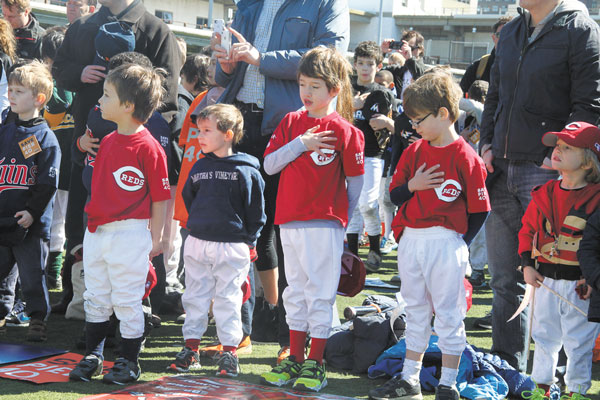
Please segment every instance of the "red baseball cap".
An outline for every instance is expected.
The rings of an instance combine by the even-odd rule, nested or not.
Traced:
[[[554,147],[559,139],[572,146],[580,148],[587,148],[592,150],[600,160],[600,129],[595,125],[584,122],[573,122],[565,126],[565,127],[561,132],[547,132],[542,138],[542,142],[545,146]]]
[[[353,297],[362,291],[364,287],[366,276],[366,269],[361,259],[348,250],[345,249],[341,259],[341,265],[340,278],[337,293],[342,296]]]

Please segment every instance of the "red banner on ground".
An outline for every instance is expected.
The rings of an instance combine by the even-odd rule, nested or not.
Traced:
[[[83,357],[82,355],[74,353],[67,353],[61,355],[30,363],[5,365],[0,367],[0,378],[29,381],[37,384],[59,382],[69,382],[68,374]],[[107,373],[114,363],[105,361],[104,364],[104,373]]]
[[[107,394],[94,395],[82,398],[81,400],[137,400],[141,399],[148,400],[182,399],[189,400],[205,399],[222,400],[258,400],[262,399],[281,400],[339,400],[352,398],[333,395],[308,393],[291,390],[283,390],[278,388],[261,386],[236,380],[188,375],[181,375],[177,376],[164,377],[155,381],[129,387]]]

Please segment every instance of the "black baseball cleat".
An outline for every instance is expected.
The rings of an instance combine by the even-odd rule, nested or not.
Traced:
[[[420,383],[413,385],[409,382],[402,379],[400,375],[393,377],[380,387],[373,389],[369,392],[369,399],[374,400],[422,400],[423,398],[421,391]]]
[[[81,360],[69,374],[69,379],[73,381],[81,381],[88,382],[95,376],[102,374],[103,368],[103,362],[101,358],[94,354],[88,354]]]
[[[115,362],[113,367],[110,372],[103,376],[103,382],[108,383],[112,383],[122,385],[133,382],[138,380],[141,374],[141,370],[138,364],[128,360],[120,356]]]

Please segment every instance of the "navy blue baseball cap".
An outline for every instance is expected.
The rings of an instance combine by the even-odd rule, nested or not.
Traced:
[[[110,22],[101,26],[95,38],[95,43],[96,56],[94,62],[95,65],[100,65],[108,68],[110,58],[123,52],[133,51],[135,48],[135,35],[129,26],[123,23],[117,22]]]

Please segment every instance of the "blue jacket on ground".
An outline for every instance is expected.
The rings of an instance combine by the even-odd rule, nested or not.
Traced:
[[[274,19],[267,51],[261,54],[259,72],[265,76],[265,91],[264,112],[261,131],[264,136],[271,135],[285,115],[302,107],[297,81],[297,69],[302,55],[317,45],[334,46],[343,54],[347,51],[349,39],[349,11],[347,1],[343,0],[285,0]],[[237,11],[231,28],[238,30],[249,43],[254,42],[256,28],[263,5],[263,0],[242,0],[237,3]],[[218,102],[232,104],[241,88],[248,63],[239,62],[232,75],[224,73],[218,62],[215,79],[218,84],[226,89]],[[233,43],[237,41],[234,36]]]
[[[255,245],[260,231],[266,220],[263,195],[264,183],[259,171],[260,165],[258,160],[254,157],[244,153],[236,153],[231,156],[220,158],[210,153],[195,163],[191,170],[182,192],[182,196],[189,215],[187,226],[192,236],[205,241],[237,243],[243,242],[249,245]]]
[[[457,387],[462,397],[473,399],[484,399],[496,400],[503,399],[510,395],[520,397],[523,391],[535,389],[535,383],[525,374],[521,373],[513,368],[505,361],[495,355],[479,352],[477,348],[467,345],[461,357],[457,382]],[[401,373],[406,350],[405,340],[404,338],[381,354],[374,365],[369,368],[369,378],[373,379],[388,375],[395,376]],[[439,383],[438,377],[441,369],[441,351],[437,345],[438,337],[432,334],[424,358],[420,378],[422,389],[433,392]]]

